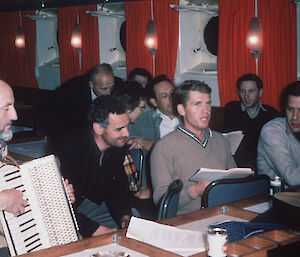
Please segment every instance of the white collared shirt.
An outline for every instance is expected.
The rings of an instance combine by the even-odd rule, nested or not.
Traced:
[[[91,90],[90,88],[91,92],[92,101],[94,101],[97,97],[94,92],[92,88]]]
[[[180,119],[177,117],[173,117],[175,118],[171,119],[167,116],[160,112],[158,108],[157,108],[153,115],[154,116],[159,115],[162,119],[162,121],[159,127],[160,133],[160,138],[161,138],[168,134],[172,132],[177,128],[180,123]]]

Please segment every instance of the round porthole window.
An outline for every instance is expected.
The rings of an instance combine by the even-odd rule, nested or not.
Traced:
[[[204,27],[204,30],[203,37],[205,45],[209,53],[213,55],[213,56],[217,56],[218,54],[218,39],[219,21],[218,16],[214,16],[209,19],[208,19],[207,23]]]
[[[120,40],[120,42],[122,47],[125,52],[126,52],[126,21],[124,21],[121,26],[120,31],[120,36],[119,34]]]

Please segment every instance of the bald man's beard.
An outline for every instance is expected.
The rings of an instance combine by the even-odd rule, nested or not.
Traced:
[[[4,132],[4,130],[0,130],[0,140],[6,141],[10,141],[12,139],[13,135],[13,133],[11,129],[9,129],[8,132]]]

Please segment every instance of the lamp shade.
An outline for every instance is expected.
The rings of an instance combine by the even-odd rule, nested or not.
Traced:
[[[158,43],[157,32],[155,24],[153,20],[150,20],[147,25],[146,30],[145,38],[144,39],[144,43],[145,45],[148,49],[151,55],[155,55],[157,50]]]
[[[15,46],[21,49],[25,48],[25,36],[22,28],[20,26],[19,28],[16,35],[15,42]]]
[[[71,44],[76,50],[80,50],[82,47],[82,38],[79,24],[75,24],[75,26],[74,26],[71,38]]]
[[[250,24],[248,30],[246,42],[246,46],[251,50],[261,50],[263,46],[263,36],[262,27],[258,17],[255,17],[251,19]]]

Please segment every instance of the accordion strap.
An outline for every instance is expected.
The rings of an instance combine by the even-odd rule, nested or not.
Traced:
[[[12,156],[8,155],[7,155],[0,161],[3,163],[13,165],[19,168],[20,168],[17,162]]]

